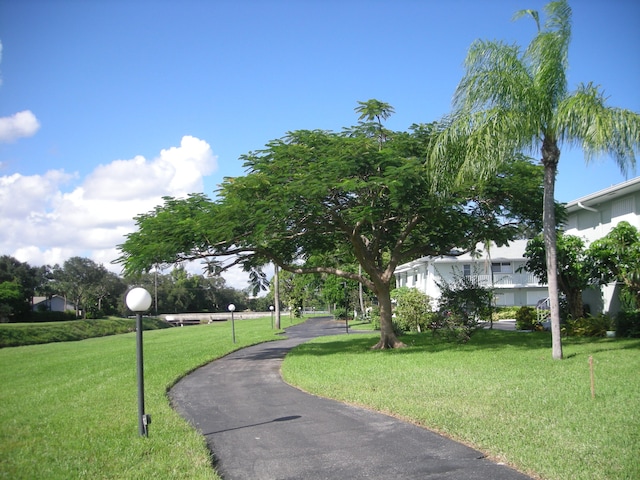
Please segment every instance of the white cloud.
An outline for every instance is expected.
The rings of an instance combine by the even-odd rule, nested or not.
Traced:
[[[184,136],[179,146],[161,150],[158,157],[150,160],[137,156],[129,160],[117,160],[105,165],[99,165],[84,180],[60,170],[52,170],[40,175],[27,176],[16,174],[0,177],[0,252],[14,257],[33,266],[61,264],[72,256],[88,257],[119,274],[121,267],[109,263],[120,255],[115,246],[125,241],[125,235],[135,229],[134,216],[147,212],[162,203],[162,196],[182,197],[203,190],[203,177],[212,174],[217,168],[217,159],[207,142],[190,136]],[[79,182],[74,186],[69,185],[72,180]]]
[[[10,143],[20,138],[33,136],[41,126],[35,115],[29,110],[24,110],[8,117],[0,117],[0,143]]]
[[[104,201],[126,201],[132,199],[157,196],[159,194],[180,197],[203,189],[203,177],[212,173],[217,169],[217,158],[213,154],[209,145],[204,141],[191,136],[182,137],[180,146],[161,150],[159,157],[149,162],[143,156],[137,156],[130,160],[117,160],[107,165],[100,165],[89,175],[84,183],[85,192],[83,198]]]

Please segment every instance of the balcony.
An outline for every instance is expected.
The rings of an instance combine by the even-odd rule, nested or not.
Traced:
[[[503,288],[519,288],[541,286],[537,277],[530,273],[525,272],[523,273],[498,273],[483,275],[474,275],[477,280],[479,285],[484,287]]]

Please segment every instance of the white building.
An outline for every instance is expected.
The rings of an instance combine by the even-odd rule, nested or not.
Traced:
[[[397,287],[413,287],[423,292],[433,300],[437,300],[441,294],[439,284],[453,282],[456,277],[467,276],[475,277],[481,286],[491,287],[494,293],[495,304],[499,306],[514,306],[535,305],[540,300],[546,298],[548,294],[546,286],[540,285],[538,278],[528,272],[519,270],[524,264],[526,260],[523,255],[528,240],[516,240],[505,246],[497,247],[492,244],[488,250],[482,245],[478,245],[479,256],[473,256],[468,253],[458,256],[424,257],[399,266],[395,271]]]
[[[636,178],[570,202],[566,206],[568,214],[568,220],[565,229],[565,233],[583,238],[587,245],[595,240],[607,235],[619,222],[626,221],[640,230],[640,176]],[[614,313],[618,311],[620,306],[618,297],[620,286],[613,283],[598,289],[589,289],[583,293],[583,301],[588,304],[592,313],[605,312]]]
[[[482,253],[477,257],[466,254],[459,256],[423,257],[411,262],[398,266],[395,271],[397,286],[415,287],[429,296],[432,300],[437,300],[440,295],[439,283],[450,282],[457,276],[476,276],[479,284],[493,288],[497,306],[534,306],[548,295],[546,286],[540,285],[537,278],[528,272],[517,270],[525,264],[524,252],[527,240],[517,240],[504,247],[491,246],[488,250],[479,245],[478,250]],[[582,237],[587,245],[594,240],[604,236],[621,221],[627,221],[640,229],[640,176],[631,180],[573,201],[566,205],[568,218],[564,233]],[[602,288],[602,292],[592,289],[584,293],[583,298],[589,306],[592,313],[603,312],[615,313],[619,307],[617,298],[618,289],[615,283]]]
[[[51,297],[37,296],[33,297],[32,310],[35,311],[43,310],[48,311],[64,312],[65,311],[75,311],[75,305],[67,301],[64,297],[58,295],[54,295]]]

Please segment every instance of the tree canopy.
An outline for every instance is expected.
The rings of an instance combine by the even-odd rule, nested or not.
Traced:
[[[366,128],[351,128],[339,133],[319,130],[298,130],[268,143],[263,150],[248,153],[242,157],[247,175],[225,179],[214,201],[199,193],[181,199],[166,197],[163,205],[136,217],[137,231],[131,233],[119,248],[123,254],[118,260],[129,273],[148,270],[155,264],[202,259],[210,272],[217,272],[237,263],[249,270],[271,262],[292,273],[325,273],[360,282],[378,297],[381,317],[381,338],[376,348],[392,348],[402,345],[394,335],[391,320],[390,286],[396,266],[417,256],[436,256],[473,250],[478,242],[490,239],[502,244],[519,235],[522,225],[540,225],[540,212],[531,208],[542,195],[542,170],[523,158],[513,158],[495,176],[483,183],[471,181],[443,191],[434,188],[434,174],[424,167],[438,125],[415,125],[408,131],[388,132],[383,140]],[[339,267],[355,262],[363,266],[360,274]],[[386,112],[392,111],[389,105],[383,104]],[[524,195],[530,202],[520,202]]]

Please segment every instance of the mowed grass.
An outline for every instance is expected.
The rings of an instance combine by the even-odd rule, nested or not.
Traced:
[[[565,361],[551,360],[550,335],[543,333],[526,333],[482,330],[476,333],[468,344],[447,343],[429,333],[403,337],[409,348],[387,351],[370,351],[378,336],[367,334],[320,338],[296,348],[285,359],[282,371],[286,381],[312,393],[367,407],[409,420],[479,449],[495,460],[505,462],[522,471],[544,479],[639,479],[640,473],[640,339],[564,339]],[[589,356],[593,356],[595,399],[591,395]]]
[[[152,417],[148,438],[139,437],[138,431],[135,333],[76,341],[0,349],[0,478],[17,479],[125,478],[130,479],[217,479],[204,439],[170,407],[166,392],[176,381],[190,371],[237,348],[279,338],[271,327],[271,318],[235,321],[237,343],[233,345],[230,322],[144,332],[145,411]],[[283,319],[283,326],[291,322]]]

